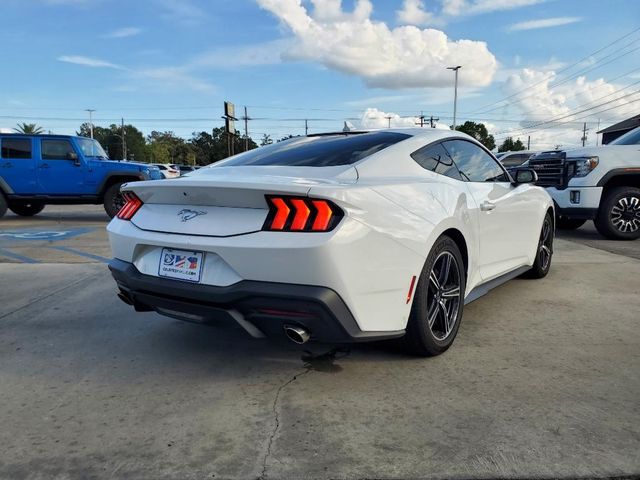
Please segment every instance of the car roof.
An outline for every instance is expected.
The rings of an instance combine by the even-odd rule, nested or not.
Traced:
[[[55,134],[40,134],[26,133],[13,132],[9,133],[0,133],[0,135],[4,136],[29,137],[55,138],[84,138],[89,139],[91,138],[77,135]]]

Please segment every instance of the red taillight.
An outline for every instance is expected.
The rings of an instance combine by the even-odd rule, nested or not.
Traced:
[[[136,194],[130,191],[127,191],[122,194],[125,201],[124,205],[117,214],[117,218],[124,220],[130,220],[140,208],[144,203],[138,198]]]
[[[289,196],[266,196],[270,210],[262,230],[278,231],[321,232],[331,231],[339,222],[343,215],[342,210],[332,202],[328,200]]]

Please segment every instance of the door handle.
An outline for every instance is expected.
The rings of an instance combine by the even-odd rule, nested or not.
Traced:
[[[486,201],[485,201],[480,205],[480,209],[483,211],[490,211],[496,208],[496,205],[493,203]]]
[[[7,163],[2,164],[2,168],[12,168],[13,166],[14,165],[10,162],[5,162]]]
[[[45,164],[40,165],[40,167],[38,168],[45,169],[49,168],[49,165],[45,163]]]

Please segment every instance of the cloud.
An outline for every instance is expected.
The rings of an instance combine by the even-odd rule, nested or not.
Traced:
[[[200,92],[208,93],[212,93],[217,89],[214,85],[191,74],[184,67],[158,67],[156,68],[144,69],[134,72],[135,77],[143,79],[149,79],[154,81],[163,88],[189,89]]]
[[[103,60],[95,58],[77,55],[64,55],[57,58],[57,60],[62,62],[94,68],[110,68],[115,69],[124,70],[125,68],[119,65]]]
[[[126,28],[121,28],[108,33],[103,36],[106,38],[125,38],[139,35],[142,31],[142,29],[137,27],[124,27]]]
[[[201,8],[193,4],[191,0],[157,0],[157,4],[164,10],[164,17],[168,20],[180,23],[188,26],[202,23],[207,16],[205,11]]]
[[[447,15],[453,16],[464,15],[473,15],[492,12],[493,11],[507,10],[529,6],[545,2],[547,0],[441,0],[442,6],[442,12]]]
[[[397,113],[387,112],[372,107],[365,109],[355,126],[360,129],[368,129],[397,128],[415,128],[420,122],[418,117],[410,116],[401,116]],[[435,128],[439,128],[450,129],[447,125],[441,123],[435,122]]]
[[[433,24],[435,20],[435,15],[432,13],[425,10],[424,1],[422,0],[404,0],[401,11],[399,9],[396,13],[398,23],[406,25],[422,25]]]
[[[371,2],[367,0],[357,0],[353,12],[343,13],[338,0],[311,0],[316,9],[311,16],[300,0],[257,0],[259,5],[279,18],[295,37],[296,43],[286,51],[285,59],[317,62],[328,68],[359,77],[370,87],[391,88],[438,87],[451,86],[451,72],[446,70],[447,66],[455,64],[465,65],[460,77],[461,86],[485,86],[490,83],[497,68],[497,61],[484,42],[468,40],[451,41],[443,31],[432,29],[420,29],[414,26],[401,26],[391,29],[385,23],[371,20]]]
[[[601,121],[602,127],[636,114],[638,102],[630,103],[630,101],[640,99],[640,91],[631,97],[621,98],[633,91],[620,85],[610,83],[601,78],[590,82],[584,77],[579,77],[569,82],[554,86],[554,82],[558,83],[558,75],[553,71],[543,71],[526,68],[508,77],[503,88],[506,95],[520,94],[519,101],[513,103],[513,107],[523,119],[520,126],[508,129],[501,134],[497,141],[501,143],[510,132],[525,140],[530,133],[532,140],[532,149],[549,149],[559,144],[568,147],[579,145],[584,121],[590,130],[588,145],[595,145],[597,123]],[[575,113],[605,103],[607,104],[581,113]],[[535,126],[543,122],[557,118],[556,122]],[[523,127],[532,127],[531,130],[523,130]]]
[[[293,39],[284,38],[256,44],[227,47],[203,53],[195,57],[188,62],[188,67],[199,68],[214,68],[219,69],[223,68],[244,67],[277,64],[282,62],[282,54],[293,46]]]
[[[540,29],[561,26],[575,23],[581,21],[582,17],[555,17],[551,18],[541,19],[520,22],[510,25],[507,30],[510,31],[518,31]]]

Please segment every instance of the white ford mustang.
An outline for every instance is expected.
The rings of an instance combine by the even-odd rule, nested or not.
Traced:
[[[448,349],[456,335],[465,305],[499,284],[526,272],[530,277],[543,278],[549,270],[553,250],[554,218],[553,202],[544,189],[534,186],[535,172],[524,168],[510,175],[482,145],[461,132],[433,129],[399,129],[367,132],[334,133],[299,137],[243,153],[177,179],[131,183],[122,187],[127,203],[107,227],[114,257],[109,266],[119,288],[119,297],[138,311],[152,311],[183,320],[199,322],[235,321],[255,337],[286,336],[299,344],[310,340],[339,343],[403,337],[407,348],[420,355],[436,355]]]

